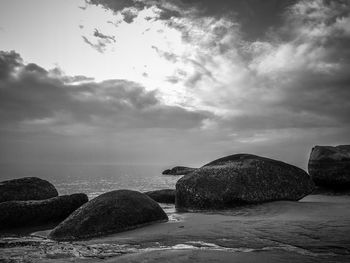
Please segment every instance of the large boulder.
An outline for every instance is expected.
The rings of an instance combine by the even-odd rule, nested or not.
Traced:
[[[316,146],[312,149],[308,165],[308,169],[309,173],[317,186],[336,189],[341,189],[350,188],[350,145],[341,145],[336,147],[328,146]]]
[[[9,201],[0,203],[0,229],[27,226],[35,226],[47,223],[61,221],[71,214],[75,210],[88,201],[88,197],[84,194],[80,193],[81,194],[76,194],[60,196],[44,200],[20,201]]]
[[[196,170],[198,168],[193,168],[181,166],[177,166],[170,169],[168,169],[162,172],[163,175],[185,175],[190,173]]]
[[[159,204],[146,195],[136,191],[126,190],[117,190],[100,195],[93,199],[74,212],[65,220],[60,224],[50,233],[49,237],[55,240],[63,241],[64,240],[75,240],[91,238],[113,233],[116,233],[132,229],[153,223],[167,221],[168,217],[159,205]]]
[[[233,207],[244,204],[251,204],[279,200],[298,200],[312,192],[314,185],[309,175],[301,169],[283,162],[248,154],[237,154],[218,159],[183,177],[176,183],[176,207],[180,209],[200,210],[201,209],[221,209]]]
[[[151,198],[157,202],[162,203],[174,204],[175,202],[175,189],[161,189],[163,190],[158,190],[146,192],[144,193],[147,195]]]
[[[24,178],[4,181],[0,182],[0,202],[10,201],[33,200],[42,200],[58,196],[58,193],[56,189],[52,184],[45,180],[35,177],[26,177]]]

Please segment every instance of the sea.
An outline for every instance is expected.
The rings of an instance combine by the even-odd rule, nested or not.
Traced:
[[[56,242],[47,238],[50,229],[30,229],[22,232],[0,234],[0,262],[120,262],[124,255],[173,251],[187,251],[195,253],[182,262],[196,262],[195,258],[202,253],[212,253],[230,255],[252,255],[253,261],[238,261],[246,262],[271,262],[350,262],[350,193],[340,193],[325,192],[310,195],[297,202],[285,201],[272,202],[258,205],[250,205],[228,210],[216,211],[205,211],[193,213],[178,212],[173,204],[160,204],[169,217],[169,222],[159,224],[87,241],[71,242]],[[29,176],[35,176],[50,181],[57,189],[60,195],[79,193],[86,193],[90,200],[103,193],[114,190],[123,189],[137,190],[142,192],[169,188],[173,189],[180,176],[162,175],[161,171],[168,167],[157,165],[84,164],[11,165],[0,165],[0,181]],[[229,262],[218,259],[212,262]],[[202,262],[206,262],[205,257],[200,257]],[[164,262],[160,259],[154,262]],[[144,260],[139,262],[153,262]]]

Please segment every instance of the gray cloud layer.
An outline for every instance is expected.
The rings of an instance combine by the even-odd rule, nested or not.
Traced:
[[[124,80],[110,80],[99,83],[93,82],[71,85],[64,82],[67,78],[55,75],[35,64],[23,64],[19,54],[13,52],[6,52],[0,51],[0,118],[2,125],[28,121],[39,122],[45,120],[55,123],[73,124],[80,123],[88,125],[98,125],[103,123],[112,127],[143,128],[157,127],[164,128],[186,129],[200,126],[202,121],[211,115],[205,112],[191,112],[179,107],[162,105],[157,98],[155,92],[149,92],[136,83]],[[78,76],[72,79],[86,79]]]

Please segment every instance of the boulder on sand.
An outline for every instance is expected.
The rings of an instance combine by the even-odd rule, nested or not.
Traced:
[[[182,209],[190,209],[194,210],[207,209],[221,209],[233,207],[244,204],[250,204],[280,200],[298,200],[312,192],[314,185],[309,175],[303,170],[297,167],[287,164],[283,162],[248,154],[237,154],[218,159],[198,169],[194,172],[183,177],[176,183],[176,207]]]
[[[126,190],[116,190],[101,195],[93,199],[75,211],[65,220],[60,224],[50,233],[49,237],[55,240],[62,241],[85,239],[125,231],[153,223],[167,221],[168,217],[159,205],[159,204],[146,195],[136,191]]]
[[[0,229],[28,226],[36,226],[52,222],[57,222],[61,221],[71,214],[75,210],[88,201],[86,194],[80,193],[69,195],[59,196],[44,200],[18,201],[9,201],[0,203]]]
[[[308,169],[309,173],[317,186],[319,186],[327,188],[343,190],[344,189],[350,189],[350,145],[341,145],[336,147],[328,146],[316,146],[312,149],[308,165]]]
[[[177,166],[170,169],[168,169],[162,172],[163,175],[185,175],[190,173],[196,170],[198,168],[193,168],[181,166]]]
[[[146,192],[144,193],[147,195],[151,198],[157,202],[162,203],[174,204],[175,202],[175,189],[161,189],[163,190],[158,190]]]
[[[26,177],[24,178],[14,179],[0,182],[0,202],[11,201],[38,200],[42,200],[58,196],[58,193],[56,189],[52,184],[45,180],[35,177]]]

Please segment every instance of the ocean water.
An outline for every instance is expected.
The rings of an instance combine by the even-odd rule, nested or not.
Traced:
[[[232,262],[230,258],[237,255],[248,255],[249,260],[244,257],[238,262],[286,262],[350,262],[350,195],[317,194],[308,196],[298,202],[282,201],[240,207],[235,209],[219,211],[206,211],[198,213],[179,213],[172,204],[161,204],[169,217],[169,222],[157,224],[134,230],[85,241],[73,242],[56,242],[45,238],[50,230],[41,231],[35,230],[19,235],[3,235],[0,239],[0,262],[122,262],[125,255],[136,256],[136,260],[128,262],[158,262],[196,262]],[[179,176],[169,176],[161,175],[161,171],[168,167],[145,165],[99,165],[85,164],[83,165],[49,165],[43,166],[31,165],[18,167],[0,166],[1,180],[27,176],[37,176],[48,180],[54,184],[61,194],[84,192],[91,198],[108,191],[119,189],[132,189],[142,191],[170,188],[174,188]],[[184,259],[177,261],[166,253],[173,253],[177,250]]]
[[[90,199],[95,197],[105,192],[121,189],[127,189],[141,191],[141,192],[168,188],[174,188],[179,176],[165,176],[160,173],[167,168],[157,165],[125,165],[103,164],[48,164],[44,165],[32,164],[17,166],[18,165],[9,165],[0,165],[0,181],[29,176],[34,176],[45,179],[54,184],[60,194],[86,193]]]

